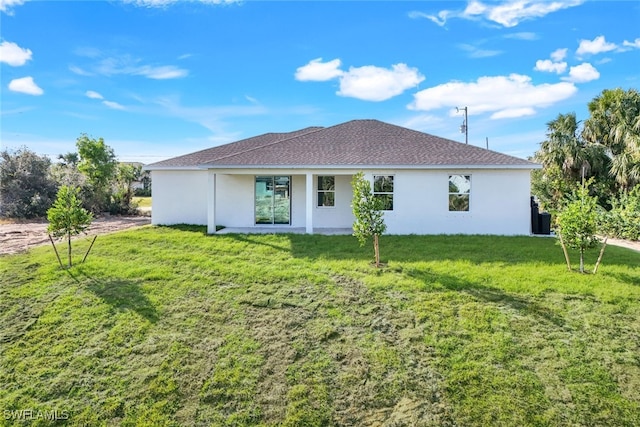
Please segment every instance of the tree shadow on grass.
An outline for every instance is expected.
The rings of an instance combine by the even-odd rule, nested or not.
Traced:
[[[413,269],[407,272],[407,275],[422,282],[429,288],[435,288],[434,285],[439,284],[445,289],[468,294],[478,300],[493,304],[506,306],[519,312],[526,315],[532,315],[539,320],[543,321],[550,322],[559,327],[563,327],[566,323],[564,319],[549,309],[532,300],[536,297],[523,297],[508,293],[498,289],[472,282],[461,280],[460,278],[450,275],[438,273],[433,273],[428,270]]]
[[[117,278],[95,278],[81,271],[78,272],[87,280],[87,284],[86,288],[92,292],[115,310],[120,311],[134,311],[139,315],[152,323],[156,323],[159,317],[155,307],[140,288],[140,281],[129,280]],[[69,273],[76,281],[81,282],[70,271]]]
[[[564,260],[561,249],[554,246],[554,240],[534,238],[526,236],[434,235],[383,235],[380,239],[381,256],[386,262],[453,261],[461,260],[476,264],[491,262],[498,262],[506,264],[516,264],[536,262],[548,264],[562,264]],[[293,257],[368,260],[373,259],[373,247],[370,241],[361,247],[356,239],[352,236],[288,235],[291,244]]]
[[[208,235],[206,226],[186,224],[177,224],[173,225],[157,225],[157,227],[162,228],[167,228],[185,232],[189,232],[196,233],[204,235]]]
[[[623,273],[608,273],[608,274],[616,279],[621,282],[636,286],[640,286],[640,276],[633,276],[629,274]]]

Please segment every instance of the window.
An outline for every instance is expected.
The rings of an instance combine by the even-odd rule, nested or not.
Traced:
[[[317,207],[335,207],[335,176],[318,176]]]
[[[449,211],[470,211],[470,193],[471,179],[470,175],[449,175]]]
[[[383,210],[393,210],[393,198],[394,176],[374,176],[374,182],[373,191],[374,197],[378,198],[383,200]]]

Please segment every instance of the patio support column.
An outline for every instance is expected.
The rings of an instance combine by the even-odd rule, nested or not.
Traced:
[[[306,234],[313,234],[313,210],[314,206],[313,199],[314,201],[313,182],[313,174],[309,172],[306,175],[306,210],[305,208],[306,216]]]
[[[216,202],[216,173],[212,170],[208,170],[207,200],[207,234],[215,234],[216,232],[215,218]]]

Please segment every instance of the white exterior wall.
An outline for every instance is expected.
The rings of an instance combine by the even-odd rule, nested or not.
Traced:
[[[385,212],[385,219],[388,234],[475,234],[526,235],[530,234],[530,170],[460,170],[438,171],[387,171],[368,173],[370,179],[375,175],[394,175],[394,210]],[[466,212],[448,212],[448,177],[455,174],[471,175],[470,211]]]
[[[477,234],[530,235],[530,173],[529,169],[497,170],[466,170],[385,170],[367,171],[367,178],[372,179],[373,175],[394,175],[394,210],[385,213],[388,234]],[[254,196],[256,175],[291,175],[291,227],[306,227],[306,173],[313,173],[313,228],[350,228],[354,219],[351,210],[352,191],[351,187],[352,171],[286,170],[262,170],[247,169],[216,171],[216,224],[228,227],[254,227]],[[207,171],[153,171],[153,199],[152,224],[170,224],[185,223],[206,225],[207,221]],[[448,212],[448,177],[455,174],[471,175],[470,212]],[[336,177],[335,207],[317,207],[317,175],[332,175]]]
[[[313,215],[315,228],[348,228],[352,227],[354,220],[351,205],[353,193],[351,185],[352,175],[335,175],[335,207],[317,207],[318,176],[333,175],[328,173],[318,173],[314,178],[314,210]]]
[[[254,175],[239,175],[217,174],[216,187],[217,194],[216,197],[216,225],[221,225],[227,227],[249,227],[254,225],[255,217],[255,208],[254,204],[255,190],[255,180]]]
[[[306,217],[306,172],[296,171],[269,171],[244,170],[239,174],[218,173],[216,184],[216,224],[228,227],[254,227],[254,215],[255,175],[288,175],[292,176],[291,185],[291,227],[305,227]],[[336,175],[336,204],[334,208],[317,207],[317,194],[313,195],[314,201],[313,224],[314,228],[330,228],[334,227],[345,228],[351,227],[353,220],[350,204],[352,195],[350,175]],[[314,193],[317,192],[317,171],[308,171],[314,174]],[[335,175],[334,173],[320,173],[320,175]]]
[[[152,225],[168,225],[181,223],[203,225],[207,225],[207,194],[208,178],[207,171],[179,171],[155,170],[151,172],[153,181],[152,192],[153,203],[152,210]]]

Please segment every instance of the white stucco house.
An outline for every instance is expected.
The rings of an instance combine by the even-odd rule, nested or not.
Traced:
[[[320,232],[324,229],[349,228],[353,225],[351,180],[354,174],[362,170],[373,185],[374,193],[386,202],[385,220],[388,234],[480,234],[527,235],[531,233],[530,171],[541,166],[522,159],[375,120],[355,120],[329,127],[311,127],[288,133],[269,133],[147,165],[152,175],[152,224],[167,225],[180,223],[206,225],[209,233],[216,233],[216,225],[234,228],[302,229],[308,233]]]

